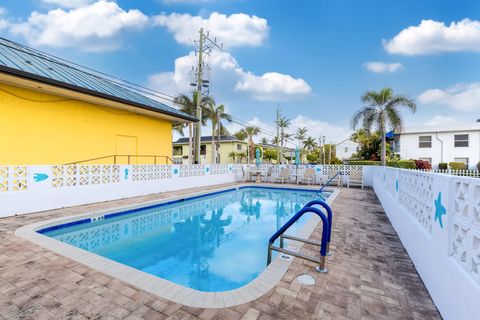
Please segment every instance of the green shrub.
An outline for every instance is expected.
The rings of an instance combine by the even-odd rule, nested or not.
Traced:
[[[467,168],[466,164],[462,162],[449,162],[449,166],[451,170],[466,170]]]
[[[477,164],[477,170],[480,171],[480,160]]]
[[[446,170],[448,169],[448,165],[449,164],[445,163],[441,162],[443,163],[439,163],[439,165],[438,165],[440,170]]]
[[[381,165],[381,161],[363,160],[349,160],[348,163],[350,165],[377,165],[375,166]]]
[[[399,168],[410,169],[416,169],[416,164],[414,160],[399,160],[397,161],[389,161],[387,162],[387,166]]]

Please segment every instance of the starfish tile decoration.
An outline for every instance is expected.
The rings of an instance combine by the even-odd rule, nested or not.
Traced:
[[[441,202],[442,198],[441,200],[442,193],[440,191],[436,200],[434,200],[435,206],[435,223],[438,219],[440,227],[443,229],[443,225],[442,216],[447,214],[446,209],[442,204]]]

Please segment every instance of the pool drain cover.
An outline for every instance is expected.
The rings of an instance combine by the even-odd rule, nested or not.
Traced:
[[[297,281],[301,284],[308,285],[314,285],[315,283],[315,279],[311,276],[307,274],[302,274],[297,277]]]

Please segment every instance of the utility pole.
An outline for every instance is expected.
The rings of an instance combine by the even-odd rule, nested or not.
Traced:
[[[279,105],[277,105],[276,125],[277,131],[277,164],[280,164],[280,145],[279,128],[280,110]]]
[[[203,28],[200,28],[199,51],[198,55],[197,78],[197,90],[196,113],[196,117],[199,121],[196,123],[195,134],[195,143],[194,160],[194,164],[199,164],[200,157],[201,141],[202,115],[202,107],[201,103],[202,101],[202,97],[201,90],[202,92],[203,63],[202,58],[203,60],[203,43],[204,37],[203,32]]]
[[[203,77],[204,70],[203,53],[209,55],[214,47],[215,47],[223,51],[223,44],[219,45],[217,44],[217,40],[215,37],[213,40],[209,38],[209,33],[204,34],[204,29],[200,28],[199,32],[198,51],[198,63],[196,72],[195,76],[196,76],[195,82],[191,83],[192,86],[196,86],[197,93],[196,110],[196,118],[199,120],[196,124],[195,128],[194,159],[194,164],[200,164],[201,135],[202,123],[202,102],[203,98],[202,91],[202,87],[208,88],[209,84],[209,80],[204,80]]]

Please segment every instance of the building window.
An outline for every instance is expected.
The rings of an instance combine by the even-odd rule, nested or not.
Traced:
[[[175,156],[179,156],[183,155],[183,150],[182,146],[174,146],[173,151],[173,155]]]
[[[431,148],[432,146],[432,136],[419,136],[419,148]]]
[[[348,147],[345,147],[344,149],[344,153],[348,153]]]
[[[426,161],[430,163],[431,165],[432,161],[432,158],[419,158],[419,160]]]
[[[464,163],[466,167],[467,170],[469,166],[469,158],[454,158],[454,162]]]
[[[241,151],[242,149],[242,145],[241,144],[237,144],[237,151]]]
[[[455,135],[454,138],[454,146],[457,147],[468,147],[469,145],[469,135],[467,134],[462,134],[460,135]]]
[[[201,145],[200,150],[200,155],[206,155],[206,145]]]

